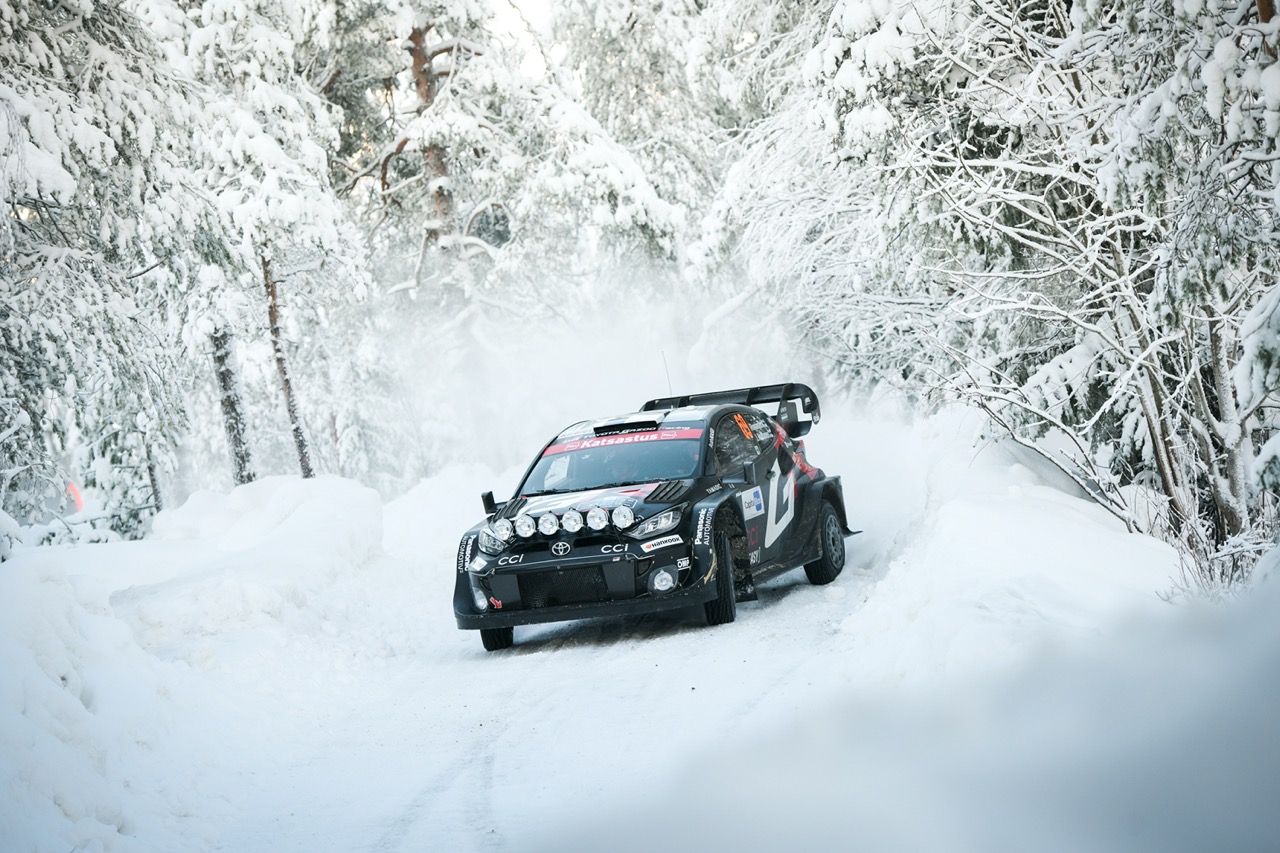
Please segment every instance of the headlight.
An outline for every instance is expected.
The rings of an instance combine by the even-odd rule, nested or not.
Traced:
[[[584,522],[583,516],[580,512],[571,509],[561,517],[560,522],[564,530],[570,533],[575,533],[582,529]]]
[[[686,505],[680,505],[664,511],[642,522],[633,530],[628,531],[628,536],[635,538],[644,538],[666,532],[679,525]]]
[[[536,529],[536,525],[533,519],[527,515],[520,515],[515,519],[513,527],[516,534],[523,538],[527,538],[533,535]]]
[[[555,533],[559,528],[559,522],[554,513],[546,513],[539,518],[537,526],[539,531],[545,535],[549,536]]]
[[[620,529],[625,529],[634,523],[634,514],[630,508],[625,506],[617,506],[612,513],[612,520],[614,525]]]
[[[484,527],[479,531],[478,542],[480,550],[487,554],[494,555],[498,554],[506,548],[507,542],[501,538],[489,527]]]
[[[596,531],[602,530],[608,525],[608,513],[603,509],[599,507],[593,507],[587,513],[586,520],[588,527]]]

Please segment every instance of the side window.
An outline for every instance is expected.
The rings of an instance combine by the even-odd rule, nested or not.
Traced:
[[[767,418],[759,413],[752,412],[746,415],[745,417],[754,435],[758,451],[762,453],[774,447],[776,440],[776,435]]]
[[[721,418],[716,426],[715,454],[718,470],[721,475],[732,475],[740,472],[744,464],[755,459],[759,454],[754,432],[743,414],[732,413]]]
[[[784,477],[789,475],[794,464],[793,453],[793,447],[781,427],[774,420],[763,415],[752,414],[748,416],[748,421],[753,427],[762,452],[778,446],[777,462],[781,473]]]

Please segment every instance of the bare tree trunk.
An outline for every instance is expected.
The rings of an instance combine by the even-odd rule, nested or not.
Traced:
[[[146,443],[145,446],[147,461],[147,472],[152,492],[152,500],[154,509],[157,513],[163,510],[163,506],[161,492],[159,486],[158,470],[154,457],[150,443]]]
[[[423,148],[424,167],[436,186],[430,191],[437,223],[433,230],[437,241],[439,236],[452,230],[454,211],[453,197],[447,182],[449,176],[445,149],[436,143]],[[416,90],[419,100],[417,110],[421,112],[433,106],[439,91],[438,75],[433,66],[435,54],[426,47],[426,36],[430,28],[414,27],[409,37],[409,49]]]
[[[233,356],[234,339],[231,330],[221,327],[211,335],[215,373],[220,393],[222,414],[233,471],[233,480],[236,485],[242,485],[253,481],[256,477],[247,436],[247,423]]]
[[[1252,459],[1252,445],[1246,426],[1241,419],[1232,377],[1233,371],[1228,353],[1239,350],[1231,327],[1216,306],[1207,303],[1203,308],[1207,324],[1212,373],[1218,412],[1212,424],[1221,445],[1221,462],[1212,470],[1211,483],[1228,538],[1245,533],[1250,528],[1248,470]]]
[[[440,246],[441,238],[453,230],[454,202],[449,185],[449,175],[445,148],[438,144],[430,144],[423,149],[423,166],[431,185],[430,196],[434,214],[433,221],[425,228],[414,273],[415,283],[421,287],[430,249]],[[428,48],[426,38],[432,26],[413,28],[408,39],[412,71],[419,102],[416,110],[420,112],[432,108],[439,93],[439,72],[435,71],[434,62],[440,48]]]
[[[277,284],[271,277],[269,261],[264,256],[261,260],[264,286],[268,297],[269,331],[278,374],[280,379],[292,432],[299,459],[301,473],[304,478],[314,477],[309,444],[300,417],[299,409],[288,366],[280,324],[279,302]]]

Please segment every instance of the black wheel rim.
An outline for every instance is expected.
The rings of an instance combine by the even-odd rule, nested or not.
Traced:
[[[824,544],[830,563],[834,566],[842,566],[844,559],[844,540],[839,521],[833,513],[826,517],[824,528]]]

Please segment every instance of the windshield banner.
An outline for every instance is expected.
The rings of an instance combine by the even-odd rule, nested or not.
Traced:
[[[679,428],[653,431],[610,435],[573,440],[551,445],[544,452],[542,456],[546,456],[580,450],[618,445],[646,443],[655,441],[701,439],[703,432],[703,428]]]

